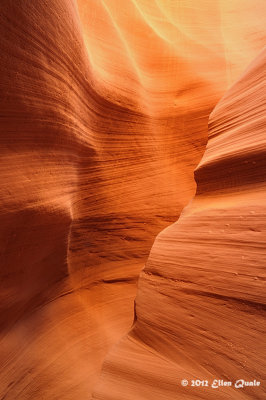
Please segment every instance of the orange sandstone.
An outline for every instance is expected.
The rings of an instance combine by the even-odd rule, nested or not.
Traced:
[[[205,1],[91,0],[5,0],[0,3],[0,25],[1,157],[0,220],[1,250],[0,397],[6,400],[45,399],[79,400],[89,398],[108,350],[129,328],[132,322],[137,277],[146,260],[155,235],[174,221],[195,192],[193,171],[202,156],[207,138],[207,122],[210,111],[224,92],[261,48],[264,32],[264,1],[256,0],[221,2]]]

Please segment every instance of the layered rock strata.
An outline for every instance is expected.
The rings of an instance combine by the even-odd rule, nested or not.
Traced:
[[[1,131],[0,244],[0,305],[0,397],[6,400],[49,399],[79,400],[89,397],[107,351],[129,328],[132,322],[137,277],[146,260],[156,234],[176,219],[195,191],[193,171],[202,156],[207,138],[207,119],[210,111],[227,86],[260,49],[264,30],[264,1],[234,1],[227,5],[222,2],[205,1],[201,4],[187,0],[180,4],[166,1],[34,0],[3,0],[0,4],[0,50]]]
[[[266,194],[265,179],[266,163],[265,116],[265,96],[264,75],[266,55],[265,51],[259,55],[240,79],[226,94],[211,113],[209,124],[209,139],[205,154],[195,172],[197,192],[193,202],[186,207],[178,221],[161,232],[156,239],[145,267],[139,278],[135,320],[133,327],[127,336],[118,343],[106,359],[98,386],[92,399],[105,400],[192,399],[261,399],[265,397],[265,363],[266,351],[264,338],[266,326],[265,309],[266,214],[265,202]],[[254,384],[241,389],[236,382],[243,379]],[[193,385],[198,379],[201,383],[199,387]],[[182,386],[182,380],[187,380],[188,385]]]

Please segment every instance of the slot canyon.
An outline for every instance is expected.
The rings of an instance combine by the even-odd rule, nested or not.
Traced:
[[[266,2],[261,0],[2,0],[0,4],[0,99],[1,104],[0,201],[0,400],[195,400],[249,400],[266,398],[265,376],[266,364],[266,292],[265,288],[266,232],[265,41]]]

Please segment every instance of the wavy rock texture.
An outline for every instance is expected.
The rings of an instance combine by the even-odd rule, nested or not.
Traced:
[[[266,143],[265,139],[264,74],[266,55],[265,50],[253,63],[237,83],[227,92],[210,116],[208,145],[203,159],[196,170],[197,192],[194,200],[183,212],[178,222],[172,225],[159,234],[154,244],[146,265],[140,276],[136,305],[136,318],[132,330],[114,349],[105,361],[101,379],[93,399],[189,399],[261,399],[265,397],[265,361],[266,353],[264,335],[266,327],[265,316],[266,303],[265,292],[265,234],[266,218],[265,199]],[[181,379],[207,380],[211,383],[216,379],[235,382],[240,379],[261,381],[261,386],[240,389],[228,387],[182,387]]]
[[[0,399],[48,399],[81,400],[89,397],[107,351],[129,328],[132,322],[137,277],[147,257],[156,234],[175,220],[195,191],[193,171],[202,156],[207,138],[207,122],[210,111],[228,86],[262,47],[264,27],[265,2],[252,0],[224,2],[202,1],[173,1],[27,0],[3,0],[0,5],[1,143],[0,232],[1,271],[0,358]]]

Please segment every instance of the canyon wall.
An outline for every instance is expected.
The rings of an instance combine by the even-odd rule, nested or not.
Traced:
[[[264,35],[265,2],[252,0],[227,2],[193,1],[174,2],[170,1],[28,0],[3,0],[0,5],[1,56],[0,69],[1,114],[0,261],[0,310],[0,397],[6,400],[34,398],[76,400],[89,398],[108,350],[129,330],[133,319],[137,277],[147,258],[154,239],[159,232],[176,220],[195,192],[193,173],[206,148],[208,115],[228,87],[261,49]]]
[[[265,397],[265,363],[266,351],[264,337],[266,327],[265,316],[266,305],[265,290],[266,208],[265,204],[266,190],[265,183],[266,161],[265,118],[265,95],[264,76],[266,56],[265,50],[250,66],[241,78],[226,94],[212,112],[209,123],[209,138],[205,154],[195,172],[197,192],[193,202],[186,207],[178,221],[164,230],[157,236],[144,270],[140,274],[136,304],[136,312],[134,326],[127,336],[116,345],[105,361],[101,378],[93,399],[117,400],[177,399],[261,399]],[[248,381],[259,381],[260,385],[241,388],[234,387],[234,383],[241,379]],[[211,387],[218,385],[217,381],[232,382],[232,386]],[[204,381],[204,386],[191,386],[193,380]],[[183,379],[188,382],[188,386],[182,386]]]

